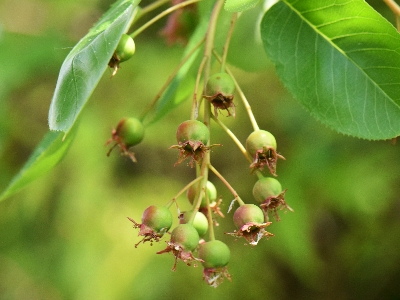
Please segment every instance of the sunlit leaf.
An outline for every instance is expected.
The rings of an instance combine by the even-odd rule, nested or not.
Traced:
[[[316,118],[330,127],[342,133],[368,139],[386,139],[400,135],[400,35],[392,25],[362,0],[340,0],[306,1],[285,0],[277,3],[265,14],[261,26],[261,32],[266,52],[276,66],[278,74],[288,89]]]
[[[119,0],[102,17],[89,32],[72,50],[66,58],[61,68],[54,95],[51,104],[49,114],[49,126],[51,130],[60,130],[66,132],[70,130],[107,67],[109,61],[121,36],[127,29],[130,24],[140,0]]]
[[[38,178],[44,175],[61,161],[67,152],[76,134],[76,125],[67,136],[63,139],[66,133],[60,132],[49,131],[44,137],[25,164],[16,176],[15,176],[6,189],[0,196],[0,201],[14,194]]]
[[[226,0],[224,5],[224,9],[227,11],[232,12],[241,12],[252,8],[260,1],[258,0]]]

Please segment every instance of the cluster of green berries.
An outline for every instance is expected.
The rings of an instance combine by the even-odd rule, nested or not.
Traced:
[[[251,189],[256,203],[245,203],[236,193],[230,185],[209,163],[209,150],[218,144],[210,145],[210,125],[195,119],[183,121],[178,127],[176,133],[176,144],[169,148],[179,149],[179,155],[176,165],[188,160],[188,165],[196,168],[197,178],[189,184],[171,201],[165,206],[151,205],[142,213],[141,224],[128,218],[139,231],[138,235],[142,237],[135,247],[142,243],[148,242],[152,244],[161,240],[166,234],[170,235],[166,248],[156,254],[172,253],[175,259],[172,270],[176,270],[178,260],[182,260],[186,265],[196,265],[201,264],[203,268],[203,278],[210,285],[216,287],[225,279],[232,280],[227,268],[231,256],[229,247],[222,241],[214,237],[214,227],[218,226],[217,217],[224,217],[220,207],[222,199],[217,197],[217,191],[213,183],[208,180],[208,172],[203,173],[204,169],[213,171],[231,191],[235,197],[230,206],[228,213],[236,200],[240,204],[233,214],[233,222],[236,227],[234,231],[226,234],[239,238],[243,238],[252,246],[256,246],[261,239],[274,236],[265,229],[271,225],[269,216],[272,215],[276,221],[280,220],[277,210],[284,209],[292,210],[285,202],[285,192],[276,177],[277,160],[285,158],[277,152],[277,143],[275,138],[270,132],[256,128],[246,139],[245,147],[241,146],[243,153],[250,163],[250,173],[257,173],[258,180]],[[235,105],[233,101],[237,83],[228,73],[220,72],[211,76],[206,83],[202,96],[206,103],[214,107],[214,119],[218,121],[218,113],[225,110],[228,116],[235,116]],[[114,147],[118,146],[123,154],[129,157],[136,162],[132,147],[140,143],[144,137],[144,127],[141,121],[135,118],[124,118],[118,124],[107,144],[113,143],[108,156]],[[133,55],[135,48],[132,38],[127,35],[123,35],[108,66],[114,69],[113,76],[118,71],[119,63],[128,59]],[[180,212],[176,199],[184,190],[192,207],[190,211]],[[173,228],[173,216],[169,208],[174,202],[176,206],[179,223]],[[266,168],[273,177],[263,175]]]
[[[230,249],[225,243],[219,240],[211,240],[206,242],[204,238],[209,229],[209,221],[206,215],[205,206],[203,206],[203,212],[190,210],[179,214],[179,223],[170,233],[170,238],[165,249],[157,252],[157,254],[172,253],[175,259],[172,270],[175,271],[179,259],[189,266],[192,264],[196,265],[200,264],[204,267],[203,274],[204,280],[212,286],[217,286],[226,278],[231,279],[226,267],[230,259]],[[133,219],[127,218],[132,222],[134,227],[139,229],[139,235],[143,238],[134,246],[136,247],[141,243],[149,242],[152,244],[159,241],[171,228],[173,224],[173,218],[172,214],[167,206],[160,206],[152,205],[145,210],[142,216],[142,224],[136,223]],[[214,201],[216,200],[216,190],[214,185],[210,181],[206,186],[210,188],[207,192],[207,199]],[[188,201],[193,201],[193,185],[191,189],[187,191]]]
[[[228,246],[220,240],[212,239],[205,241],[205,237],[211,226],[218,226],[216,218],[211,215],[224,217],[220,209],[221,199],[217,199],[217,191],[213,183],[207,180],[202,191],[200,180],[188,187],[186,193],[188,201],[192,204],[193,209],[179,214],[179,224],[170,233],[170,238],[165,249],[156,253],[172,253],[176,260],[172,269],[176,271],[177,261],[181,260],[188,265],[201,263],[204,269],[203,274],[204,280],[212,286],[218,286],[225,278],[231,280],[227,267],[230,257],[230,251]],[[227,234],[238,238],[244,238],[250,245],[255,246],[263,237],[268,238],[274,235],[265,229],[270,225],[269,218],[269,211],[279,220],[277,210],[284,208],[291,209],[286,203],[284,199],[285,192],[278,180],[272,177],[261,176],[253,188],[253,195],[259,206],[254,204],[241,204],[235,211],[233,215],[233,222],[237,229]],[[178,144],[171,147],[179,150],[178,164],[187,159],[191,160],[188,165],[200,165],[205,155],[210,148],[209,143],[209,129],[205,124],[197,120],[188,120],[181,123],[178,127],[176,137]],[[261,130],[257,130],[250,134],[246,142],[246,147],[253,160],[250,166],[251,170],[261,170],[266,165],[272,175],[276,176],[276,159],[281,156],[276,152],[276,141],[271,133]],[[168,206],[151,206],[143,213],[141,225],[129,218],[134,223],[134,227],[139,229],[139,235],[143,238],[136,246],[147,241],[151,243],[159,241],[172,228],[173,218]]]

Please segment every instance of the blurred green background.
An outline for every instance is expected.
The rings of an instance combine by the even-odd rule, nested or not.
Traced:
[[[151,204],[165,204],[195,176],[194,170],[184,164],[174,167],[178,152],[168,147],[175,143],[175,131],[178,125],[190,116],[190,102],[185,103],[147,130],[144,142],[135,148],[138,164],[133,163],[115,151],[107,158],[104,145],[114,127],[123,116],[139,116],[179,61],[183,48],[178,45],[169,48],[158,33],[165,23],[165,19],[136,39],[137,51],[133,59],[123,64],[117,76],[110,78],[111,72],[106,72],[83,113],[78,134],[69,152],[60,165],[19,193],[0,203],[0,299],[400,299],[400,186],[399,145],[389,141],[365,141],[337,134],[314,120],[284,89],[271,66],[259,73],[247,73],[238,69],[233,69],[253,108],[260,127],[273,132],[279,144],[278,149],[287,159],[278,163],[279,180],[287,190],[286,199],[295,212],[281,213],[281,222],[274,222],[268,230],[276,235],[253,248],[224,234],[233,230],[232,213],[226,213],[233,196],[214,175],[210,176],[224,200],[222,209],[226,215],[216,230],[216,236],[230,246],[232,253],[229,269],[233,282],[226,281],[215,290],[202,282],[202,268],[187,267],[180,261],[176,272],[172,272],[173,255],[155,255],[166,243],[133,247],[139,240],[127,216],[139,221],[143,210]],[[46,0],[0,0],[0,187],[2,191],[24,163],[47,131],[47,113],[62,61],[73,46],[110,5],[111,1],[99,0],[62,1]],[[247,203],[252,201],[252,188],[257,178],[250,174],[247,163],[232,141],[213,123],[212,141],[224,145],[213,149],[211,161]],[[251,130],[243,105],[236,100],[237,119],[220,117],[243,143]],[[374,1],[373,5],[392,22],[393,17],[381,1]],[[188,202],[184,196],[178,199],[182,211],[189,208]]]

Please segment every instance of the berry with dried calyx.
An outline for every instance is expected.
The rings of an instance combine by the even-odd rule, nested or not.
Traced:
[[[133,146],[137,145],[143,140],[144,136],[144,127],[141,121],[135,118],[123,118],[118,124],[116,128],[112,131],[112,135],[111,140],[107,141],[106,145],[111,144],[109,143],[114,142],[114,144],[106,155],[109,156],[114,147],[119,146],[122,154],[126,155],[132,159],[132,161],[137,162],[134,153],[129,149]]]
[[[230,259],[230,249],[226,244],[221,241],[217,240],[206,242],[200,245],[198,250],[199,258],[203,260],[202,264],[204,268],[218,268],[225,267],[228,263]]]
[[[185,250],[192,251],[196,249],[198,245],[199,240],[199,236],[197,231],[192,224],[180,224],[172,231],[171,236],[171,242]]]
[[[231,116],[235,117],[235,107],[233,101],[235,89],[235,84],[231,76],[224,72],[213,74],[209,79],[208,79],[203,97],[209,101],[214,107],[214,115],[218,117],[218,110],[225,110],[228,112],[228,116],[233,115]]]
[[[147,207],[142,216],[142,224],[138,224],[132,219],[128,217],[129,220],[134,224],[134,228],[139,228],[140,230],[138,235],[144,238],[134,246],[137,247],[141,243],[148,241],[152,244],[154,241],[158,242],[163,235],[171,228],[173,220],[172,215],[168,208],[164,206],[157,206],[154,205]]]
[[[234,214],[233,219],[234,223],[238,229],[236,232],[236,230],[232,233],[226,233],[236,237],[244,237],[248,241],[250,245],[255,246],[261,238],[265,237],[268,238],[274,235],[263,229],[271,224],[271,222],[264,223],[264,214],[262,210],[257,206],[253,204],[244,204],[237,209]]]
[[[203,275],[203,279],[211,286],[216,287],[223,282],[224,278],[226,278],[231,281],[230,275],[226,267],[229,262],[230,258],[230,249],[226,244],[221,241],[217,240],[214,240],[200,244],[198,252],[199,254],[199,258],[203,260],[202,264],[204,268]]]
[[[253,196],[260,204],[261,209],[264,211],[266,221],[269,221],[268,212],[272,211],[276,221],[280,221],[280,218],[277,212],[278,208],[283,209],[287,209],[293,211],[287,204],[284,197],[287,190],[282,190],[282,187],[279,181],[274,178],[268,177],[263,177],[258,180],[255,184],[253,188]]]
[[[112,76],[114,76],[117,72],[120,67],[119,66],[120,63],[125,61],[131,58],[134,54],[136,49],[135,46],[134,40],[129,35],[125,34],[124,33],[121,37],[119,42],[115,50],[113,55],[108,64],[113,70]]]
[[[246,141],[246,149],[248,153],[253,157],[253,163],[249,166],[254,170],[258,170],[262,171],[265,165],[267,166],[272,175],[276,176],[276,164],[278,158],[285,159],[284,157],[276,152],[277,146],[276,140],[274,136],[269,132],[264,130],[256,130],[249,135]]]
[[[176,138],[179,145],[174,145],[169,148],[174,148],[179,149],[180,153],[179,158],[175,165],[176,165],[188,158],[192,159],[189,164],[192,168],[194,166],[194,162],[200,163],[204,155],[204,153],[210,149],[210,146],[207,146],[210,137],[210,133],[208,127],[203,123],[197,120],[188,120],[183,122],[179,125],[176,134]]]
[[[197,231],[200,237],[202,237],[207,233],[209,225],[208,224],[208,220],[206,216],[201,212],[197,212],[195,216],[192,224],[195,228]],[[183,224],[187,224],[189,221],[193,212],[194,211],[186,211],[180,215],[180,223]]]
[[[175,258],[175,262],[172,270],[175,271],[176,269],[177,260],[180,259],[190,266],[193,261],[201,261],[193,256],[192,252],[197,248],[200,239],[198,233],[194,226],[190,224],[180,224],[176,227],[175,227],[171,233],[171,239],[167,244],[167,248],[161,251],[157,252],[157,254],[172,252]]]
[[[272,196],[275,197],[280,194],[282,193],[282,187],[280,183],[277,179],[270,177],[261,177],[255,184],[253,188],[253,195],[257,202],[262,203],[268,198]]]
[[[251,223],[260,224],[264,222],[264,216],[262,210],[257,206],[253,204],[247,204],[240,206],[235,212],[233,218],[234,224],[239,228],[247,224]]]

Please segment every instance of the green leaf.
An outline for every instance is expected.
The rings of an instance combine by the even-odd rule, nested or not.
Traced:
[[[49,114],[49,126],[51,130],[59,130],[67,132],[71,129],[107,67],[109,61],[112,56],[122,34],[125,33],[133,18],[135,9],[141,0],[119,0],[101,18],[83,39],[81,39],[68,55],[65,60],[61,68],[54,95],[51,104]]]
[[[263,5],[264,3],[260,2],[255,9],[246,11],[241,14],[236,23],[229,47],[228,55],[227,59],[228,63],[247,71],[252,72],[264,70],[271,65],[266,58],[266,56],[260,34],[260,26],[261,18],[264,13]],[[243,45],[247,45],[244,48]]]
[[[227,11],[232,12],[241,12],[252,8],[258,4],[259,0],[226,0],[224,5],[224,9]]]
[[[166,90],[162,95],[158,102],[154,112],[146,123],[148,124],[152,124],[156,122],[169,112],[186,100],[190,99],[194,92],[195,80],[197,72],[197,68],[192,68],[195,63],[197,58],[201,52],[199,47],[182,66]],[[195,45],[199,43],[205,36],[208,26],[208,19],[204,18],[200,22],[192,36],[184,52],[184,56],[188,55]]]
[[[66,137],[64,132],[59,132],[49,131],[44,137],[25,164],[16,176],[15,176],[6,189],[0,196],[0,201],[1,201],[14,194],[29,184],[36,179],[42,176],[58,164],[67,152],[77,132],[77,126],[76,125]]]
[[[314,117],[330,127],[342,133],[366,139],[387,139],[400,135],[400,35],[392,25],[362,0],[332,0],[308,1],[287,0],[279,2],[267,11],[261,25],[261,34],[267,54],[276,66],[278,74],[288,89],[311,113]]]

